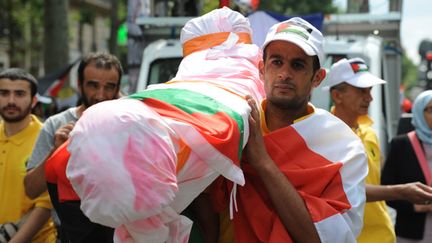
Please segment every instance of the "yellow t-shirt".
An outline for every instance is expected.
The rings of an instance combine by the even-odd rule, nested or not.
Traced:
[[[387,211],[387,207],[384,201],[378,201],[376,202],[369,202],[365,204],[364,219],[364,224],[363,229],[360,235],[357,239],[359,243],[388,243],[392,243],[396,241],[394,229],[389,215]],[[359,128],[355,131],[362,141],[365,147],[368,159],[368,165],[369,171],[365,181],[366,184],[376,185],[380,185],[381,157],[378,140],[375,131],[371,128],[372,121],[369,117],[363,116],[358,119]]]
[[[24,129],[18,133],[10,137],[6,137],[4,130],[4,123],[0,121],[0,224],[7,222],[16,222],[29,212],[33,207],[40,207],[50,209],[52,208],[48,193],[45,193],[34,200],[29,199],[25,194],[23,179],[26,174],[26,163],[31,153],[40,130],[42,128],[42,124],[36,117],[32,115],[30,124]],[[56,238],[56,231],[53,223],[50,219],[37,234],[31,242],[38,243],[47,243],[55,242]]]

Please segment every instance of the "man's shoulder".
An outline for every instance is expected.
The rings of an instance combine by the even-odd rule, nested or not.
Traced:
[[[39,119],[37,116],[33,115],[31,115],[32,122],[29,124],[31,125],[29,125],[33,133],[39,133],[43,126],[43,124]]]
[[[326,126],[326,122],[329,122],[335,125],[340,126],[341,126],[350,130],[351,130],[348,125],[340,119],[328,111],[321,108],[316,108],[315,106],[314,111],[314,112],[311,117],[315,120],[320,120],[323,122],[319,122],[317,127],[315,128],[321,128],[326,129],[334,127],[332,126]]]
[[[65,124],[72,121],[76,121],[78,119],[76,113],[76,107],[72,107],[59,113],[49,117],[45,122],[44,124],[56,125],[57,124]]]
[[[321,141],[327,139],[332,139],[330,140],[338,139],[342,140],[345,139],[357,141],[361,141],[358,137],[349,126],[340,119],[329,112],[323,109],[319,108],[315,108],[313,113],[306,119],[291,125],[298,133],[306,135],[303,137],[313,140]]]

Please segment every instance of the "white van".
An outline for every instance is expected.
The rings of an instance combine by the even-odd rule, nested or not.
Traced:
[[[137,90],[141,90],[145,89],[148,85],[160,83],[168,81],[175,77],[180,63],[182,59],[182,47],[180,41],[176,39],[161,39],[151,43],[144,49],[142,61],[137,86]]]

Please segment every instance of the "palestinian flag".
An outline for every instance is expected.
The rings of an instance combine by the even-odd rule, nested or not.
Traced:
[[[45,76],[38,79],[39,85],[39,92],[42,94],[46,96],[57,97],[60,91],[64,86],[67,83],[70,71],[72,68],[79,60],[78,60],[60,69],[48,74]]]
[[[238,166],[249,133],[248,118],[250,109],[247,103],[243,97],[231,91],[213,84],[209,85],[204,81],[178,81],[174,81],[169,83],[153,86],[146,90],[129,96],[130,98],[142,100],[145,104],[164,118],[181,138],[184,143],[211,167],[233,182],[242,185],[244,184],[244,179],[241,170]]]
[[[219,102],[219,101],[203,94],[192,91],[192,90],[171,88],[172,89],[158,89],[140,92],[130,96],[132,98],[141,100],[160,115],[167,118],[189,124],[195,128],[207,142],[213,146],[219,152],[238,165],[244,145],[244,129],[245,123],[242,116],[232,108]],[[189,146],[194,146],[192,141],[188,141]]]
[[[367,72],[368,70],[368,68],[366,64],[362,62],[353,62],[352,64],[351,62],[351,67],[354,73],[363,72]]]

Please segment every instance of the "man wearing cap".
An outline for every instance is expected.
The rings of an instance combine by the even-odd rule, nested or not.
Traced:
[[[369,105],[372,100],[371,90],[373,86],[386,83],[385,81],[371,74],[363,59],[359,58],[353,58],[348,60],[344,58],[333,64],[330,70],[328,81],[328,85],[325,89],[330,88],[331,97],[334,103],[333,114],[342,120],[359,136],[363,143],[367,154],[369,171],[366,180],[366,196],[367,202],[365,207],[364,222],[364,227],[358,239],[358,242],[395,242],[395,236],[394,229],[387,211],[386,203],[382,200],[393,200],[402,199],[417,202],[431,201],[432,190],[425,185],[418,183],[413,183],[389,186],[380,186],[381,154],[377,137],[375,132],[371,126],[373,122],[367,114]]]
[[[52,206],[47,192],[32,200],[25,195],[24,186],[23,182],[26,169],[26,164],[42,126],[41,122],[31,112],[32,107],[36,104],[37,81],[33,76],[23,70],[15,68],[7,69],[0,73],[0,115],[2,119],[0,123],[0,236],[0,242],[48,242],[53,243],[56,239],[56,233],[54,225],[50,218],[50,210]]]
[[[235,242],[354,242],[362,227],[363,209],[365,200],[364,179],[367,173],[367,164],[363,146],[357,136],[341,121],[326,111],[314,107],[309,101],[313,88],[317,87],[325,77],[326,73],[322,66],[324,59],[322,46],[323,36],[315,27],[300,18],[294,18],[275,25],[269,30],[263,48],[263,59],[259,64],[260,77],[264,82],[266,98],[259,108],[251,98],[247,98],[252,110],[250,120],[250,135],[242,164],[246,182],[244,187],[237,187],[236,203],[238,211],[233,214],[233,227]],[[225,230],[221,224],[221,231]]]

